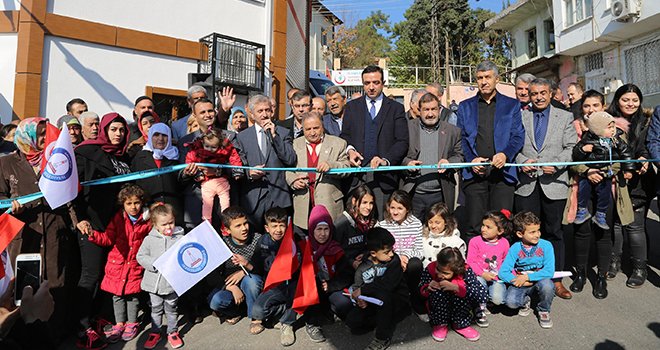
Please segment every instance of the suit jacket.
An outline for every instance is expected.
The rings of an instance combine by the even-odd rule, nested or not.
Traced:
[[[328,113],[323,116],[323,121],[322,121],[326,136],[327,135],[331,135],[339,137],[341,134],[341,128],[340,128],[338,123],[334,118],[332,114]]]
[[[338,217],[344,211],[343,199],[344,197],[341,188],[341,178],[345,177],[349,174],[324,174],[316,173],[316,185],[314,191],[314,201],[315,205],[324,205],[329,212],[332,218]],[[331,168],[345,168],[350,167],[346,150],[347,146],[346,141],[338,137],[326,134],[320,145],[320,151],[317,163],[328,162]],[[294,217],[294,224],[307,230],[310,207],[309,188],[299,190],[292,189],[293,193]],[[305,137],[300,137],[293,141],[293,148],[297,157],[297,168],[303,168],[308,167],[307,156],[307,146]],[[299,176],[307,174],[298,172],[286,172],[286,182],[290,187]]]
[[[508,97],[497,92],[496,95],[496,106],[494,132],[495,136],[494,141],[495,153],[505,153],[508,162],[514,161],[516,155],[523,146],[525,131],[523,128],[521,118],[520,103],[515,99]],[[460,103],[457,113],[457,125],[462,131],[462,145],[465,162],[470,162],[477,157],[476,146],[476,139],[478,127],[478,105],[479,93],[473,97],[466,100]],[[506,167],[504,170],[504,177],[507,182],[512,183],[516,183],[517,179],[516,169],[511,167]],[[467,180],[472,179],[475,175],[469,167],[462,170],[463,178]]]
[[[286,128],[289,132],[289,137],[291,142],[296,138],[294,134],[295,129],[294,125],[296,124],[294,122],[295,118],[293,115],[292,117],[281,121],[277,120],[276,125]],[[302,130],[298,136],[298,137],[302,136]]]
[[[237,136],[239,154],[247,166],[265,165],[265,167],[292,167],[296,165],[297,158],[292,146],[292,142],[288,129],[276,125],[276,136],[272,138],[272,143],[268,141],[268,151],[265,158],[258,145],[256,126],[252,126],[240,132]],[[257,207],[262,206],[269,208],[273,206],[290,207],[292,203],[284,171],[267,171],[265,176],[258,180],[253,180],[246,176],[241,185],[241,194],[240,198],[241,204],[250,214],[257,212]]]
[[[577,141],[577,134],[573,122],[573,115],[569,112],[550,106],[549,117],[546,135],[543,144],[540,149],[537,148],[534,133],[534,112],[528,109],[522,113],[522,121],[525,131],[525,137],[524,146],[516,158],[516,163],[523,163],[530,159],[535,159],[539,162],[567,162],[572,160],[572,151]],[[515,194],[525,197],[531,195],[539,181],[543,192],[550,200],[561,200],[567,198],[569,191],[569,176],[567,167],[557,167],[557,171],[553,174],[545,174],[533,177],[520,171],[518,178],[518,184]]]
[[[439,159],[446,159],[451,163],[456,163],[463,162],[463,153],[461,145],[461,131],[456,127],[444,121],[440,121],[438,132],[440,134],[438,140]],[[408,154],[400,165],[406,165],[413,160],[418,160],[422,147],[420,143],[421,119],[413,119],[408,122],[409,140]],[[445,202],[452,212],[454,208],[455,188],[456,183],[455,172],[451,169],[442,174],[438,174],[440,181]],[[403,189],[408,192],[414,191],[416,186],[416,180],[420,176],[420,172],[406,172]],[[433,145],[424,145],[424,147],[433,147]]]
[[[407,153],[409,140],[407,121],[403,105],[384,96],[382,104],[376,119],[378,132],[377,143],[377,155],[389,161],[391,165],[399,165]],[[365,128],[365,115],[369,114],[364,96],[347,103],[344,115],[341,137],[360,154],[364,154],[365,146],[364,132]],[[398,188],[398,175],[392,172],[374,172],[374,181],[380,183],[380,187],[386,192],[392,191]],[[362,166],[367,166],[372,159],[364,159]]]

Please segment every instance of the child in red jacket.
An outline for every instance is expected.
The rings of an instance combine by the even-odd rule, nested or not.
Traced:
[[[224,137],[222,131],[218,129],[213,128],[191,143],[186,158],[186,163],[197,163],[228,164],[239,166],[243,165],[240,157],[230,141]],[[214,197],[217,195],[220,201],[221,211],[223,211],[230,206],[230,186],[227,178],[218,169],[214,172],[207,170],[195,180],[201,182],[201,189],[203,205],[202,208],[202,218],[206,220],[211,220]]]
[[[148,217],[148,210],[143,208],[145,193],[143,189],[134,184],[125,184],[118,195],[118,203],[124,208],[116,213],[108,225],[105,232],[96,231],[89,237],[89,241],[101,246],[108,246],[112,247],[108,255],[104,277],[101,284],[101,289],[113,295],[113,304],[116,324],[106,334],[107,342],[114,343],[120,340],[128,341],[134,338],[138,332],[137,316],[139,307],[138,295],[141,291],[141,284],[144,268],[137,262],[136,257],[141,244],[152,228],[152,224]]]

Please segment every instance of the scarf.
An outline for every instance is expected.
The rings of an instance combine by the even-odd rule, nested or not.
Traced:
[[[318,205],[313,207],[310,213],[308,229],[309,229],[309,239],[313,252],[313,256],[314,262],[318,262],[323,256],[333,256],[344,251],[339,244],[332,237],[334,229],[331,216],[326,208],[322,205]],[[330,228],[330,234],[328,239],[325,243],[321,244],[315,239],[313,231],[319,223],[326,223]]]
[[[246,116],[247,119],[247,115],[243,108],[239,107],[234,107],[231,109],[231,113],[229,119],[228,118],[227,130],[237,132],[239,132],[233,128],[232,123],[233,118],[236,112],[242,112],[244,116]]]
[[[170,128],[164,123],[157,123],[152,125],[150,129],[149,129],[147,141],[143,149],[149,151],[153,152],[153,158],[159,160],[165,158],[171,160],[178,160],[179,156],[178,148],[172,146],[172,141],[171,132]],[[167,144],[165,148],[161,150],[153,148],[152,139],[155,133],[163,134],[167,136]]]
[[[85,145],[100,145],[103,151],[116,156],[123,156],[125,153],[128,145],[129,133],[128,126],[125,119],[122,116],[115,112],[111,112],[103,116],[100,122],[99,130],[99,134],[97,138],[84,141],[78,147]],[[108,128],[112,122],[121,122],[124,126],[126,131],[123,139],[119,144],[113,145],[110,141],[108,135]]]
[[[153,111],[152,111],[146,110],[148,111],[143,112],[141,116],[137,119],[137,126],[145,141],[149,140],[148,139],[148,134],[143,131],[141,120],[147,117],[151,117],[152,119],[152,125],[160,122],[159,116]]]
[[[44,118],[35,117],[31,118],[27,118],[22,120],[17,127],[14,138],[14,142],[20,152],[25,154],[27,160],[32,167],[40,167],[43,157],[43,150],[38,150],[37,139],[38,127],[41,123],[45,123],[48,121]]]

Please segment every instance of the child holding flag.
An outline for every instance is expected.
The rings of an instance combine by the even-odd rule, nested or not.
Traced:
[[[161,339],[160,331],[163,313],[165,313],[167,320],[167,326],[168,342],[172,348],[179,348],[184,345],[178,333],[177,322],[178,318],[177,307],[178,297],[171,285],[152,264],[183,235],[183,228],[175,227],[174,211],[171,205],[162,203],[156,203],[150,207],[151,220],[153,228],[143,242],[137,254],[137,262],[146,269],[141,284],[142,290],[149,292],[151,304],[152,329],[147,340],[144,345],[144,349],[153,349]]]

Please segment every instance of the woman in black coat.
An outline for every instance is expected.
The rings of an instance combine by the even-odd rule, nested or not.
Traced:
[[[167,167],[179,164],[178,159],[179,156],[177,147],[172,146],[170,129],[165,123],[158,123],[151,126],[148,133],[148,138],[144,148],[137,153],[133,159],[130,169],[134,172]],[[183,205],[181,193],[183,189],[178,180],[178,172],[171,172],[135,181],[149,196],[152,202],[162,202],[172,205],[175,211],[175,221],[180,224],[183,223]]]

